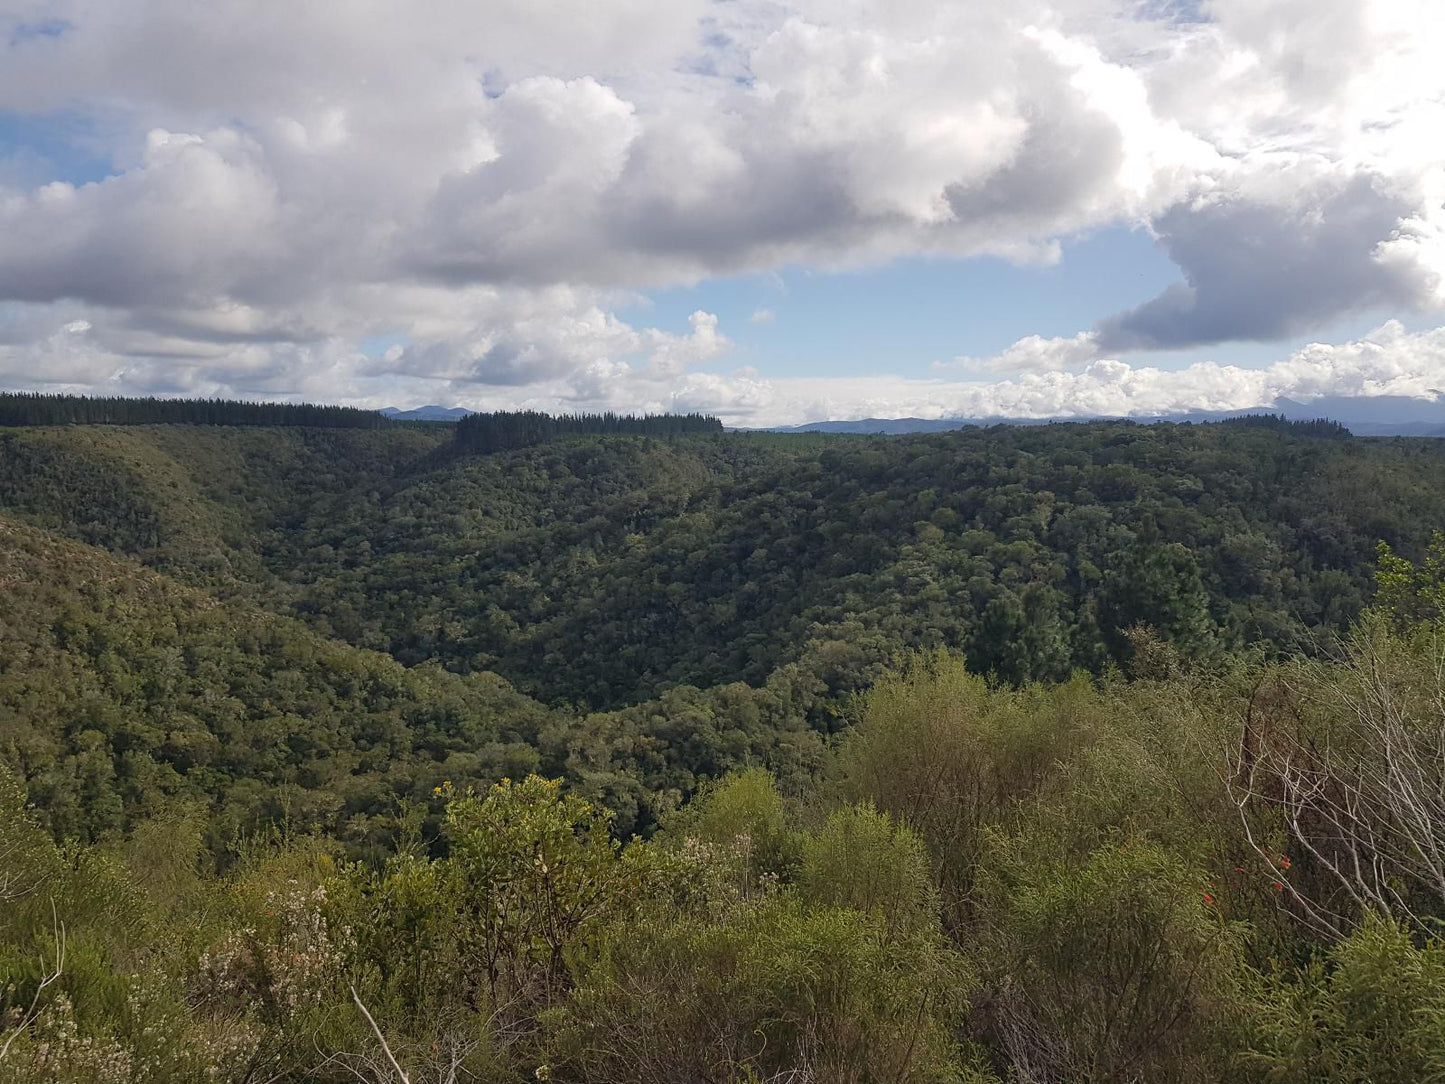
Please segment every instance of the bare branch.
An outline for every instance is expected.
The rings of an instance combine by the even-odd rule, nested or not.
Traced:
[[[66,932],[64,924],[58,918],[58,913],[52,896],[51,901],[53,937],[55,942],[55,965],[40,981],[30,1004],[0,1046],[0,1061],[6,1057],[15,1039],[31,1027],[40,1014],[40,1004],[44,991],[60,979],[64,971],[66,948]]]
[[[353,984],[350,989],[354,1002],[372,1029],[386,1057],[395,1071],[402,1084],[410,1084],[410,1079],[395,1058],[385,1037],[373,1017],[360,998]]]

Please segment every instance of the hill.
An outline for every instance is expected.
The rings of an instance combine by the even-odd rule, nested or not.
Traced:
[[[1435,442],[1350,440],[1330,428],[1246,421],[1197,426],[1106,423],[976,429],[890,438],[795,435],[566,436],[527,448],[473,455],[445,430],[282,430],[173,427],[0,430],[0,512],[144,563],[182,582],[302,619],[325,636],[392,655],[408,666],[431,660],[460,673],[490,669],[546,703],[612,711],[684,686],[764,685],[780,667],[799,665],[821,688],[811,723],[825,730],[837,709],[823,706],[865,685],[900,648],[962,648],[975,668],[1014,682],[1128,663],[1127,627],[1147,621],[1194,659],[1252,644],[1287,651],[1351,622],[1369,595],[1373,548],[1379,539],[1415,555],[1445,513],[1445,450]]]
[[[578,432],[506,420],[471,442],[442,427],[73,426],[0,431],[0,1074],[26,1083],[370,1080],[743,1081],[1229,1081],[1430,1079],[1445,1037],[1445,890],[1439,879],[1445,534],[1445,448],[1435,441],[1355,439],[1337,426],[1271,418],[1188,426],[1115,423],[992,428],[903,436]]]
[[[838,694],[860,687],[897,648],[962,648],[976,668],[1012,680],[1056,677],[1128,661],[1122,630],[1139,620],[1155,624],[1189,656],[1255,643],[1290,649],[1321,629],[1344,627],[1369,596],[1369,564],[1379,538],[1415,554],[1445,507],[1435,479],[1445,453],[1433,444],[1374,444],[1238,426],[1165,427],[1095,424],[883,438],[736,435],[668,440],[578,439],[493,456],[457,458],[336,508],[286,537],[280,563],[299,571],[295,610],[331,635],[389,651],[408,663],[434,657],[457,669],[492,667],[535,696],[605,709],[649,698],[676,684],[761,683],[781,664],[799,662]]]
[[[406,668],[389,656],[327,639],[294,619],[261,610],[240,595],[224,600],[102,551],[0,516],[0,745],[0,763],[20,772],[49,829],[59,838],[111,839],[160,811],[186,802],[206,811],[209,849],[224,856],[250,833],[283,821],[291,831],[323,830],[355,853],[375,854],[390,844],[399,803],[409,802],[435,825],[440,806],[432,791],[445,780],[461,787],[534,772],[570,777],[576,790],[608,803],[622,832],[648,828],[705,780],[746,763],[769,763],[782,778],[801,779],[813,769],[822,746],[803,721],[814,696],[784,671],[761,690],[731,684],[714,690],[680,689],[623,711],[586,716],[542,706],[488,671],[453,674],[432,663]]]
[[[421,799],[442,778],[481,780],[538,767],[539,734],[553,721],[550,713],[490,674],[459,677],[434,668],[406,669],[385,656],[324,640],[297,622],[212,597],[85,546],[0,517],[0,716],[9,720],[0,739],[0,757],[22,772],[53,833],[85,839],[102,838],[182,798],[211,806],[213,841],[222,848],[239,833],[285,818],[296,827],[319,826],[354,844],[374,843],[400,798]]]

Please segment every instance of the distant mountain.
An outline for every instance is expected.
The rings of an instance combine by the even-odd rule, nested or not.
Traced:
[[[1277,400],[1275,410],[1291,420],[1325,417],[1338,421],[1357,435],[1368,436],[1445,436],[1445,396],[1435,400],[1398,396],[1372,397],[1329,397],[1302,403],[1283,398]]]
[[[770,431],[785,433],[894,434],[941,431],[959,428],[974,423],[959,419],[939,419],[935,420],[912,418],[888,419],[869,419],[813,422],[794,426],[773,427]]]
[[[383,408],[379,413],[394,420],[409,421],[454,422],[475,412],[464,408],[456,407],[450,408],[434,405],[428,405],[404,411],[394,407]]]
[[[1163,415],[1137,416],[1127,419],[1111,416],[1035,418],[996,417],[923,419],[915,418],[824,421],[788,427],[777,427],[770,431],[870,434],[894,434],[950,431],[971,426],[1012,425],[1038,425],[1056,422],[1129,419],[1144,424],[1161,422],[1186,423],[1214,422],[1250,414],[1275,413],[1295,422],[1322,419],[1335,420],[1359,436],[1392,436],[1445,437],[1445,396],[1435,400],[1398,396],[1370,397],[1327,397],[1304,403],[1281,397],[1272,405],[1232,411],[1195,411]]]
[[[1273,404],[1231,411],[1194,411],[1163,415],[1135,416],[1129,419],[1143,424],[1159,422],[1210,422],[1262,412],[1275,413],[1295,422],[1323,418],[1338,422],[1359,436],[1408,436],[1445,437],[1445,394],[1435,400],[1396,396],[1358,397],[1327,397],[1303,403],[1282,397]],[[1023,418],[1001,416],[929,419],[922,418],[831,420],[768,429],[774,432],[864,434],[894,434],[940,432],[976,426],[1009,425],[1040,425],[1058,422],[1118,419],[1117,414],[1086,417]],[[475,412],[465,408],[428,405],[406,410],[388,406],[380,414],[398,421],[454,422]]]

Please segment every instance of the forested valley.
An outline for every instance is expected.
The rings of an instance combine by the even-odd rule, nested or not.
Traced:
[[[1211,425],[1066,424],[889,437],[722,432],[714,420],[482,416],[456,427],[298,414],[156,423],[139,407],[0,429],[0,1079],[22,1082],[321,1081],[828,1082],[1445,1081],[1445,442],[1359,439],[1336,427],[1259,417]],[[70,405],[16,402],[23,421]]]

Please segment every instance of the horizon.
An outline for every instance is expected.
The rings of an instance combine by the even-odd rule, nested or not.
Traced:
[[[1356,414],[1349,409],[1354,406],[1408,403],[1434,406],[1437,399],[1373,395],[1369,397],[1326,397],[1302,403],[1282,397],[1273,404],[1218,411],[1184,411],[1162,414],[1090,414],[1035,416],[980,416],[831,418],[789,425],[728,425],[720,415],[704,412],[640,411],[619,407],[596,411],[503,410],[497,413],[539,413],[545,416],[582,418],[610,416],[630,419],[660,417],[700,417],[720,423],[725,431],[748,432],[805,430],[817,432],[901,434],[944,431],[973,426],[1113,422],[1133,422],[1143,424],[1202,424],[1250,418],[1274,418],[1293,423],[1329,422],[1364,436],[1412,436],[1445,437],[1445,408],[1440,413],[1379,417],[1379,411]],[[9,396],[127,402],[197,403],[358,410],[391,419],[445,423],[483,412],[432,404],[401,408],[391,405],[375,408],[315,400],[297,400],[150,395],[142,396],[87,395],[22,389],[0,392],[0,401]],[[448,414],[453,417],[405,417],[429,413]],[[15,422],[6,424],[51,424],[40,422]],[[1316,403],[1322,404],[1319,412],[1309,409]],[[862,428],[873,424],[883,428]]]

